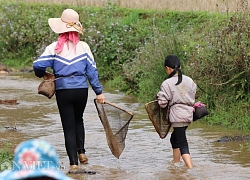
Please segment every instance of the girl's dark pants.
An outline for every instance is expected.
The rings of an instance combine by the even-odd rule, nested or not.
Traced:
[[[83,88],[81,89],[73,89],[57,90],[56,93],[56,99],[61,119],[63,130],[64,131],[65,145],[68,156],[69,157],[70,165],[78,165],[78,154],[83,153],[85,153],[84,145],[85,141],[85,132],[83,119],[83,115],[87,102],[88,94],[88,90],[87,88]]]
[[[186,130],[188,126],[184,126],[186,127],[174,127],[174,130],[171,135],[170,140],[171,144],[173,149],[175,149],[179,148],[181,153],[181,155],[186,154],[190,154],[189,151],[188,143],[186,137]]]

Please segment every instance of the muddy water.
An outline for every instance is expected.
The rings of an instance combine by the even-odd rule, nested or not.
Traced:
[[[88,170],[93,170],[97,172],[95,175],[74,175],[70,176],[75,179],[128,180],[152,180],[156,179],[165,180],[171,179],[180,180],[207,180],[222,179],[229,180],[234,179],[245,180],[250,179],[250,149],[244,148],[247,144],[234,142],[228,143],[220,143],[215,141],[222,136],[240,134],[237,132],[219,127],[205,125],[202,121],[193,123],[187,130],[187,135],[191,154],[194,166],[193,170],[187,170],[183,162],[176,164],[171,163],[172,154],[169,139],[169,135],[163,140],[159,138],[147,116],[143,105],[137,103],[134,99],[116,91],[105,88],[105,94],[107,100],[133,112],[134,116],[130,124],[126,140],[126,147],[118,160],[111,153],[107,144],[104,130],[97,114],[93,101],[95,96],[91,88],[89,91],[89,101],[84,115],[86,134],[86,154],[89,159],[89,164],[82,167]],[[50,100],[43,96],[37,94],[37,87],[40,83],[40,79],[36,78],[31,74],[18,74],[9,76],[0,76],[0,99],[17,99],[19,105],[0,105],[0,148],[10,141],[13,150],[16,145],[25,140],[32,138],[37,138],[46,140],[53,145],[58,153],[63,172],[67,171],[69,165],[64,146],[64,139],[60,119],[56,105],[55,96]],[[14,126],[18,130],[12,130]]]

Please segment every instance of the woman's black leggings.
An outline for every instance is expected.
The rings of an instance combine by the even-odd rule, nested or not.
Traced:
[[[84,142],[85,144],[85,132],[83,119],[83,115],[87,102],[88,94],[88,90],[87,88],[84,88],[80,89],[73,89],[57,90],[56,93],[56,99],[60,115],[64,133],[65,143],[66,150],[69,157],[70,165],[78,165],[78,158],[77,153],[85,153]]]
[[[171,135],[170,140],[171,144],[173,149],[175,149],[179,148],[181,153],[181,155],[186,154],[190,154],[189,151],[188,143],[186,137],[186,130],[188,126],[184,126],[186,127],[174,127],[174,130]]]

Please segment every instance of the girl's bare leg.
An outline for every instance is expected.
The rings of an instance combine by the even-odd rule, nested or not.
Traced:
[[[193,168],[193,167],[190,154],[183,154],[182,157],[185,163],[188,168]]]
[[[177,149],[173,149],[173,162],[175,163],[180,162],[181,152],[180,154],[180,150],[178,147]]]

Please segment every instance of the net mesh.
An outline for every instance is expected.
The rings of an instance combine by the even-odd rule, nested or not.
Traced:
[[[103,104],[98,103],[96,99],[95,98],[94,102],[100,119],[105,131],[108,145],[112,153],[115,157],[119,159],[120,156],[125,147],[125,141],[130,121],[132,120],[133,116],[133,114],[109,102],[105,101],[105,103]]]
[[[148,114],[149,118],[151,121],[157,133],[159,134],[160,138],[164,139],[167,135],[171,127],[171,124],[169,120],[169,106],[168,106],[165,108],[161,108],[159,105],[157,100],[156,100],[145,104],[145,108]]]

